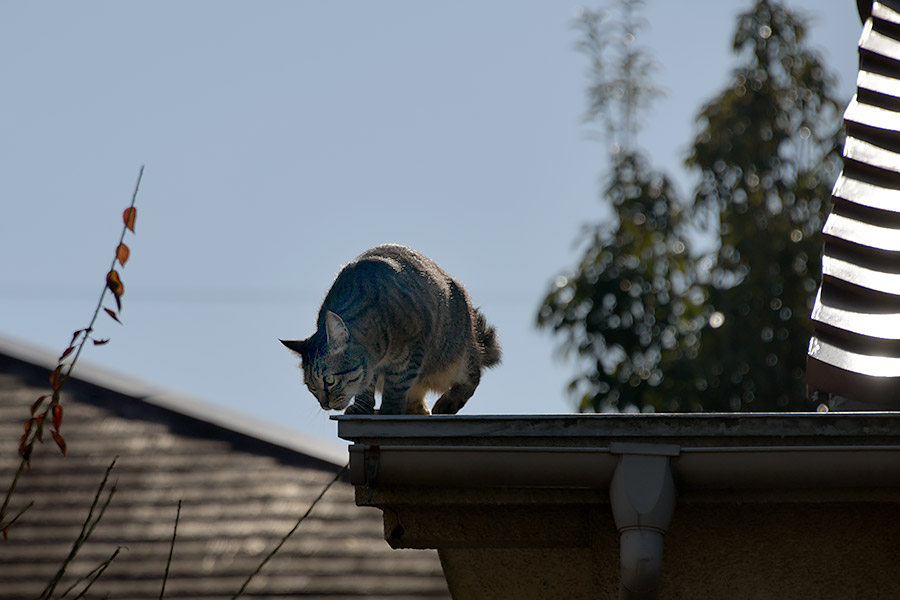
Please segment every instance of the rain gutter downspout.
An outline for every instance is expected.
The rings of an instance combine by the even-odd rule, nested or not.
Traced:
[[[611,506],[615,523],[620,535],[620,577],[619,600],[655,600],[658,596],[660,583],[663,551],[663,538],[674,512],[676,494],[669,457],[680,455],[680,446],[660,444],[610,443],[610,454],[621,455],[610,485]]]

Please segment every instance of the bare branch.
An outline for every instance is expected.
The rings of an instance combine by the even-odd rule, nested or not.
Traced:
[[[296,532],[300,525],[309,515],[313,509],[326,493],[342,476],[349,469],[349,462],[335,476],[324,488],[302,516],[298,520],[291,530],[287,533],[266,557],[261,562],[257,567],[254,572],[250,574],[236,594],[231,599],[235,600],[241,596],[251,581],[262,569],[269,560],[273,558],[287,540]]]

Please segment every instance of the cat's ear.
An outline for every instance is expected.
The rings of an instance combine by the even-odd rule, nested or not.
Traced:
[[[345,346],[349,339],[349,331],[340,316],[333,312],[327,310],[325,322],[326,340],[330,350],[335,350],[340,349]]]
[[[308,340],[279,340],[284,346],[300,355],[305,362],[307,356]]]

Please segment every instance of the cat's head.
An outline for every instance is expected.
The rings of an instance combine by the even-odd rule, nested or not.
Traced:
[[[325,410],[343,410],[349,405],[354,397],[360,394],[372,385],[374,374],[368,363],[368,354],[363,346],[355,342],[341,317],[328,310],[323,323],[315,334],[306,340],[279,340],[288,348],[300,355],[305,384]]]

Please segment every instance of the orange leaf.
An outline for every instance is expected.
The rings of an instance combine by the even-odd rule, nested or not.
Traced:
[[[116,250],[116,255],[118,262],[119,260],[120,265],[124,267],[130,255],[130,251],[127,245],[123,243],[120,243]]]
[[[33,416],[37,409],[41,406],[43,402],[48,396],[45,395],[40,397],[32,404],[31,409],[31,415]]]
[[[62,365],[58,365],[51,374],[50,379],[51,386],[54,391],[60,390],[61,384],[60,378],[61,376],[61,371],[63,367]]]
[[[66,456],[66,444],[61,434],[57,431],[51,431],[51,434],[54,440],[60,449],[63,456]]]
[[[111,270],[107,275],[107,285],[114,295],[121,296],[124,292],[124,286],[116,270]]]
[[[137,211],[135,207],[130,207],[124,211],[123,216],[123,220],[126,227],[134,233],[136,229],[134,229]]]
[[[55,404],[52,409],[52,416],[53,426],[57,431],[60,427],[62,418],[63,410],[61,405]]]
[[[107,286],[114,295],[118,309],[121,310],[121,301],[120,299],[124,292],[124,286],[116,270],[111,270],[107,275]]]
[[[113,319],[121,324],[121,322],[117,316],[115,312],[108,308],[104,308],[104,311]]]

